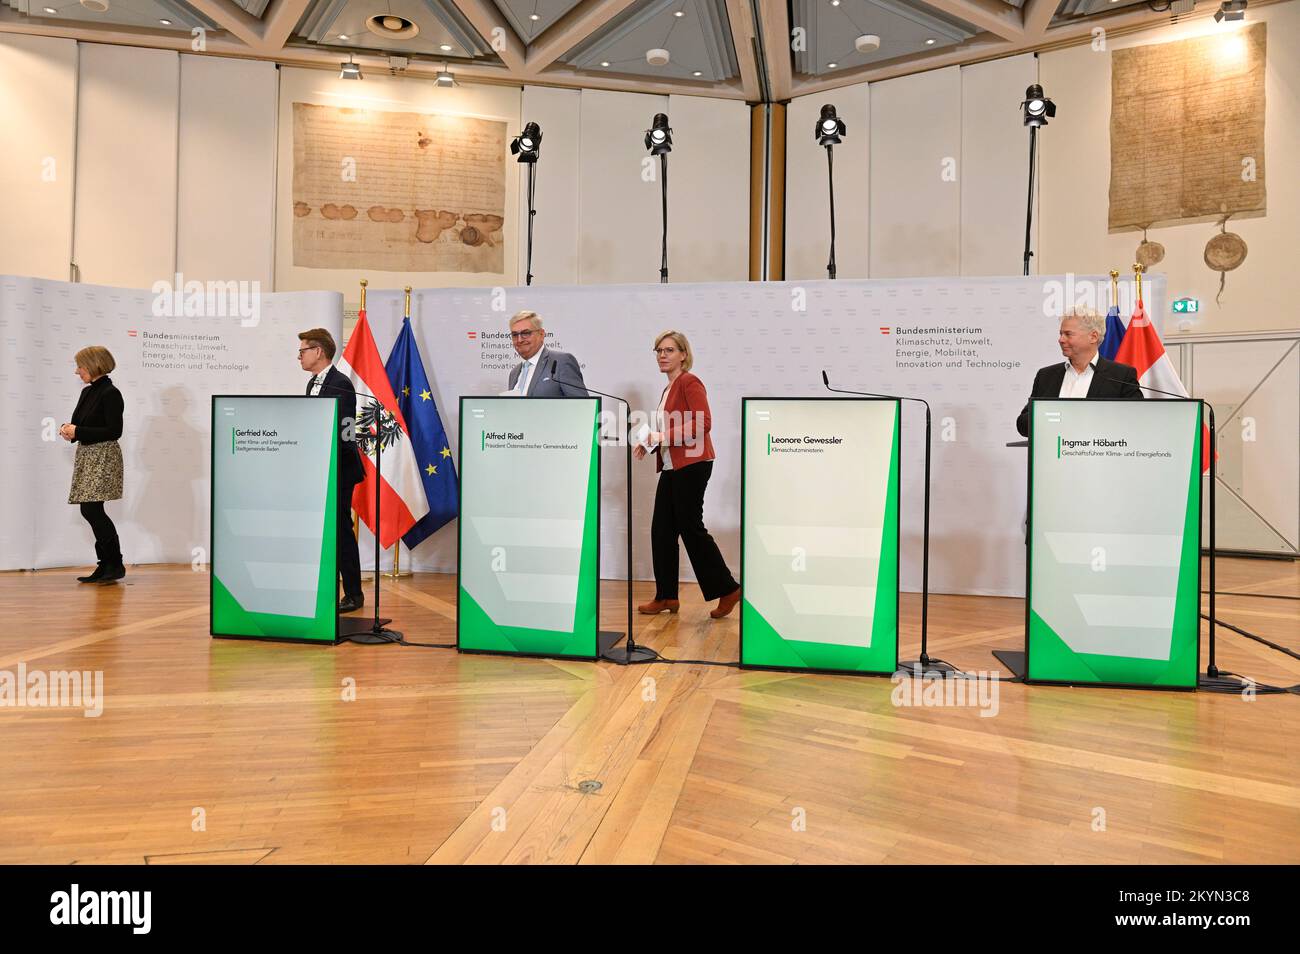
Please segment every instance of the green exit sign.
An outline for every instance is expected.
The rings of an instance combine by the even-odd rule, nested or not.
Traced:
[[[1194,298],[1185,297],[1174,300],[1172,304],[1173,312],[1177,314],[1182,314],[1195,313],[1199,312],[1199,301]]]

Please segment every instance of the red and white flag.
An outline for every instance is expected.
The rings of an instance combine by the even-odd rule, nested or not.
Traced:
[[[1189,396],[1170,360],[1139,297],[1123,338],[1114,358],[1116,362],[1135,367],[1140,385],[1156,390],[1144,392],[1144,398],[1166,398],[1174,396]],[[1204,423],[1202,437],[1202,473],[1208,473],[1210,468],[1210,447],[1208,423]]]
[[[380,441],[380,528],[378,535],[382,548],[391,547],[428,512],[429,507],[408,430],[367,321],[365,311],[361,311],[338,368],[352,380],[357,396],[356,440],[364,458],[365,478],[354,490],[352,507],[372,533],[376,532],[374,514],[376,467],[376,443]]]

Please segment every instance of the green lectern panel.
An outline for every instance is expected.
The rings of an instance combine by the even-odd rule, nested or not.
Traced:
[[[742,565],[741,664],[746,667],[890,674],[898,667],[899,440],[900,418],[898,401],[850,398],[772,399],[745,398],[742,402]]]
[[[1031,409],[1030,484],[1030,539],[1026,634],[1028,679],[1032,681],[1194,689],[1199,663],[1201,456],[1202,424],[1200,402],[1185,400],[1035,400]]]
[[[461,397],[459,428],[460,486],[457,643],[461,651],[596,658],[599,567],[599,398],[564,398]]]
[[[215,396],[212,407],[212,440],[211,527],[212,554],[210,631],[215,636],[224,636],[330,642],[337,638],[337,574],[336,461],[338,416],[337,399],[277,396]]]

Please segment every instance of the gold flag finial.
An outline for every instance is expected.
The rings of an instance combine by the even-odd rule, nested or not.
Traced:
[[[360,282],[361,291],[360,300],[360,310],[364,313],[366,306],[366,291],[368,283],[367,279],[361,279]]]
[[[1116,269],[1112,269],[1109,273],[1111,281],[1112,301],[1112,305],[1118,307],[1118,279],[1120,272]]]
[[[404,317],[409,318],[411,314],[411,286],[408,285],[404,287]]]
[[[1145,269],[1141,263],[1134,263],[1132,266],[1135,274],[1136,284],[1136,294],[1137,302],[1142,304],[1142,275]]]

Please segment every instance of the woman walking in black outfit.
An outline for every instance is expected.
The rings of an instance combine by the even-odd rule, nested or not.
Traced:
[[[123,459],[118,441],[123,431],[123,397],[107,375],[116,367],[111,353],[103,346],[91,346],[78,351],[75,357],[77,375],[87,385],[82,391],[70,422],[63,425],[59,432],[64,439],[77,444],[69,503],[80,505],[81,514],[93,530],[98,561],[93,574],[77,578],[79,582],[104,584],[116,582],[126,575],[118,536],[114,524],[105,512],[103,503],[123,497]]]

